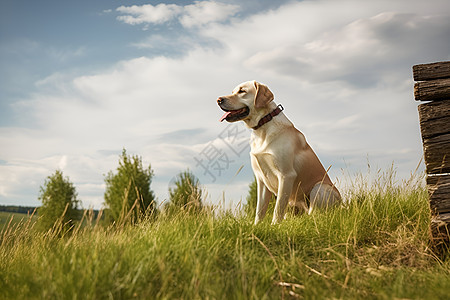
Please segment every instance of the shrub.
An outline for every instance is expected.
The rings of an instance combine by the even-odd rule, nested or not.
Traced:
[[[144,216],[154,212],[154,203],[155,197],[153,192],[150,187],[154,173],[150,165],[144,169],[141,158],[136,155],[132,156],[128,156],[124,148],[122,154],[119,159],[119,166],[115,175],[111,170],[105,178],[106,188],[104,196],[105,202],[109,210],[113,220],[120,223],[136,222]]]
[[[40,194],[38,198],[42,203],[42,205],[38,210],[39,219],[38,220],[38,227],[43,230],[48,230],[57,225],[64,231],[70,230],[73,226],[75,220],[79,218],[80,214],[78,209],[79,201],[77,197],[76,189],[70,181],[68,177],[64,178],[62,171],[57,170],[53,175],[48,177],[44,184],[40,189]]]
[[[175,187],[169,189],[170,202],[166,206],[166,211],[172,212],[180,210],[191,211],[198,211],[202,206],[202,193],[199,180],[188,170],[178,174],[174,183]]]

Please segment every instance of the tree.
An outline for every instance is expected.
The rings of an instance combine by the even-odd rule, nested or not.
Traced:
[[[169,189],[169,195],[170,201],[166,208],[169,211],[174,211],[180,209],[187,211],[198,211],[202,206],[202,193],[199,180],[188,170],[178,174],[174,183],[174,187]]]
[[[144,170],[141,157],[136,156],[128,156],[124,148],[122,154],[119,159],[119,166],[115,175],[111,170],[105,178],[106,188],[104,196],[105,202],[109,209],[113,220],[120,223],[129,222],[133,223],[139,220],[147,214],[154,212],[155,206],[154,204],[155,198],[154,194],[150,187],[152,179],[154,174],[150,165]]]
[[[42,206],[38,210],[39,219],[38,220],[38,227],[43,230],[47,230],[54,227],[58,220],[60,225],[61,225],[64,232],[72,228],[75,220],[79,219],[80,213],[78,206],[80,202],[77,198],[77,194],[74,185],[70,182],[68,177],[64,178],[62,171],[56,170],[55,174],[48,176],[43,186],[40,187],[40,193],[38,199],[42,202]]]

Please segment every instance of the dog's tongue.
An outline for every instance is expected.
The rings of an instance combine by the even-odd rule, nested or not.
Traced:
[[[220,118],[220,122],[224,121],[227,117],[227,116],[231,114],[231,112],[225,112],[223,116]]]

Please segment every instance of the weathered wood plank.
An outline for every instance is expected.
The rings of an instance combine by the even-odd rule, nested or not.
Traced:
[[[450,132],[450,114],[449,116],[437,119],[433,119],[428,121],[421,121],[420,124],[422,136],[423,139],[427,139],[435,137],[440,135],[449,134]]]
[[[430,197],[430,207],[433,214],[450,213],[450,174],[445,174],[442,175],[427,176],[427,180],[428,190]]]
[[[418,109],[419,113],[420,121],[427,121],[431,119],[435,119],[450,116],[450,101],[445,100],[443,101],[429,102],[418,105]]]
[[[419,82],[415,83],[414,88],[414,95],[416,100],[421,101],[426,101],[441,100],[450,99],[450,77],[445,79],[441,79],[426,81]]]
[[[415,81],[420,81],[437,79],[446,78],[450,77],[450,61],[444,61],[446,62],[441,62],[426,64],[422,64],[413,66],[413,77]]]
[[[423,139],[424,157],[425,158],[426,170],[428,174],[433,174],[450,173],[450,134],[445,134],[437,136],[431,138]]]
[[[446,184],[450,184],[450,174],[440,174],[436,175],[430,175],[426,177],[426,181],[428,185]]]
[[[420,104],[418,107],[420,123],[420,127],[422,135],[422,139],[428,139],[440,135],[450,133],[450,100],[445,100],[443,101],[436,101]]]

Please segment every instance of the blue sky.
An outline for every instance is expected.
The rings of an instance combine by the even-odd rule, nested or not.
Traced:
[[[326,167],[331,166],[332,179],[344,189],[348,178],[359,172],[366,173],[368,159],[372,167],[385,169],[394,162],[400,180],[408,178],[419,162],[422,152],[416,109],[412,94],[412,65],[450,59],[450,2],[441,0],[419,1],[367,1],[345,0],[287,1],[65,1],[4,1],[0,5],[0,204],[39,205],[37,198],[40,186],[58,167],[74,183],[84,207],[100,208],[103,202],[104,174],[116,168],[123,146],[132,154],[137,154],[155,170],[153,187],[161,203],[167,198],[167,188],[176,173],[190,168],[200,179],[214,204],[222,200],[224,192],[227,205],[234,205],[245,198],[252,176],[246,143],[251,132],[242,125],[231,126],[217,121],[222,115],[215,102],[216,97],[229,93],[239,82],[255,79],[267,84],[275,94],[275,101],[284,105],[286,114],[305,135]]]

